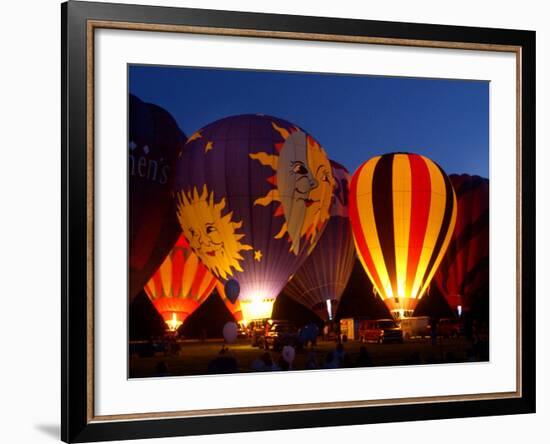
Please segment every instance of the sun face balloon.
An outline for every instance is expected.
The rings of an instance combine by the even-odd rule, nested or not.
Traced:
[[[244,235],[238,231],[242,226],[242,221],[232,221],[232,213],[226,212],[226,199],[222,198],[219,202],[214,202],[214,192],[208,192],[205,184],[201,195],[194,186],[193,191],[187,194],[184,190],[178,195],[177,214],[184,234],[187,238],[191,247],[202,260],[206,267],[210,269],[218,278],[225,279],[235,271],[242,271],[240,263],[243,259],[241,252],[251,250],[251,246],[240,242]]]
[[[457,211],[456,198],[451,182],[442,169],[430,159],[416,154],[392,153],[373,158],[361,165],[353,176],[350,189],[350,217],[357,253],[376,291],[395,317],[410,316],[418,301],[425,293],[448,247],[455,224]]]
[[[129,95],[129,146],[128,150],[129,184],[129,294],[130,301],[140,291],[161,263],[176,241],[181,232],[175,213],[171,194],[174,163],[178,152],[183,148],[186,138],[170,114],[158,106],[145,103],[135,96]]]
[[[334,319],[340,299],[350,277],[355,259],[355,249],[348,214],[348,205],[350,176],[348,172],[343,166],[331,161],[336,187],[330,212],[331,216],[321,237],[313,251],[286,286],[284,291],[295,300],[311,310],[324,320]]]
[[[244,115],[225,118],[208,125],[191,136],[178,158],[174,189],[178,218],[184,234],[193,250],[209,270],[223,282],[234,278],[240,286],[239,299],[245,321],[270,317],[273,302],[288,280],[315,246],[328,220],[334,184],[330,163],[323,149],[311,136],[297,126],[278,118],[261,115]]]
[[[435,282],[444,295],[451,308],[458,310],[468,311],[476,294],[489,284],[489,180],[480,177],[463,174],[450,176],[457,199],[457,221],[450,244],[438,270],[434,277]]]
[[[145,291],[156,309],[165,321],[169,330],[176,331],[184,322],[208,297],[215,287],[217,280],[205,267],[191,250],[184,236],[182,234],[158,269],[145,286]]]

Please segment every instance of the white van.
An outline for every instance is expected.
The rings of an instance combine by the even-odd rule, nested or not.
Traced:
[[[430,318],[427,316],[421,316],[417,317],[404,318],[400,320],[400,326],[403,332],[403,336],[405,339],[430,337]]]

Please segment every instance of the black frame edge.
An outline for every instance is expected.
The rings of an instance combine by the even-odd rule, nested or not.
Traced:
[[[61,5],[62,21],[62,80],[63,84],[62,99],[62,192],[62,322],[62,415],[61,438],[66,442],[75,442],[87,425],[86,401],[87,397],[87,304],[86,299],[87,265],[86,219],[87,215],[86,202],[86,26],[88,8],[83,8],[81,3],[71,1]]]
[[[467,417],[505,415],[536,412],[535,303],[535,98],[535,57],[536,35],[534,31],[525,31],[341,19],[145,6],[69,1],[61,5],[61,72],[62,145],[61,166],[62,212],[61,331],[61,439],[66,442],[86,442],[102,440],[130,439],[344,425]],[[183,418],[88,423],[86,409],[87,385],[86,340],[86,280],[86,22],[89,18],[109,20],[289,31],[351,35],[364,35],[429,40],[493,43],[522,46],[522,140],[522,265],[522,397],[505,399],[321,410]]]
[[[536,412],[536,262],[535,258],[536,254],[536,32],[525,32],[522,42],[522,65],[521,69],[522,83],[522,198],[521,206],[522,218],[522,280],[521,284],[522,296],[522,398],[532,413]]]
[[[66,252],[67,244],[66,240],[67,230],[67,220],[66,216],[67,208],[66,189],[67,191],[66,173],[65,168],[67,157],[67,129],[68,125],[67,118],[67,76],[66,72],[67,68],[67,3],[62,3],[61,8],[61,108],[62,117],[61,122],[61,190],[62,194],[61,203],[61,300],[61,424],[60,431],[62,440],[67,442],[68,438],[67,424],[68,422],[67,396],[68,392],[65,382],[68,377],[67,365],[68,361],[67,350],[65,345],[67,326],[67,290],[65,285],[67,273],[67,257]]]

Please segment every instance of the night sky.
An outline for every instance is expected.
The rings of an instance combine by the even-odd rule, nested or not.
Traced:
[[[260,113],[279,117],[296,124],[312,134],[324,147],[330,158],[344,165],[352,172],[362,163],[375,155],[397,151],[405,151],[423,154],[440,164],[447,173],[466,173],[489,177],[489,83],[481,81],[407,78],[371,76],[232,70],[224,69],[143,66],[131,65],[129,69],[129,91],[144,100],[163,107],[173,115],[184,132],[189,135],[209,123],[226,116],[249,113]]]

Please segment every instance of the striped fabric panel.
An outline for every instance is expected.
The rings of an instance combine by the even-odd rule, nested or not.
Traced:
[[[382,264],[384,260],[379,241],[376,235],[376,228],[372,203],[372,176],[380,157],[375,157],[362,165],[353,176],[350,188],[349,214],[357,252],[360,260],[364,268],[379,295],[385,294],[384,289],[390,289],[388,274],[385,267],[375,266],[375,264]]]
[[[217,280],[205,267],[191,250],[182,235],[155,273],[144,287],[145,292],[158,310],[163,310],[163,316],[167,316],[166,310],[182,313],[191,314],[212,292],[216,284]]]
[[[357,251],[361,261],[379,295],[385,300],[390,299],[392,307],[410,307],[411,303],[399,300],[406,299],[420,299],[426,290],[449,244],[456,219],[456,198],[450,181],[441,168],[429,159],[415,154],[395,153],[373,158],[362,165],[353,176],[350,188],[350,217]]]

